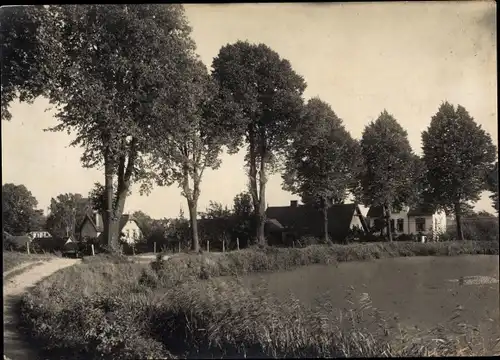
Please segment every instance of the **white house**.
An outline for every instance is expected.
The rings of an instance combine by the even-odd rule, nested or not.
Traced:
[[[79,239],[88,238],[97,238],[103,234],[103,222],[102,215],[94,211],[93,214],[87,214],[79,228]],[[139,241],[143,238],[142,232],[136,221],[129,214],[123,214],[120,220],[119,228],[120,228],[121,239],[130,244]]]
[[[445,213],[441,211],[436,212],[426,206],[421,206],[410,208],[406,206],[399,212],[392,212],[390,221],[392,230],[395,235],[407,234],[411,235],[412,234],[435,235],[446,232],[447,220]],[[381,207],[370,207],[370,208],[366,216],[366,220],[370,227],[374,227],[376,219],[380,219],[383,214]]]
[[[26,234],[26,235],[32,238],[32,239],[43,238],[51,238],[52,236],[49,232],[45,231],[32,231]]]
[[[143,234],[137,222],[132,218],[128,215],[123,215],[120,223],[121,235],[122,233],[121,239],[129,244],[131,244],[141,240],[143,238]]]

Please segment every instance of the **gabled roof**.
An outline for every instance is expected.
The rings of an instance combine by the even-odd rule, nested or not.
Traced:
[[[84,226],[85,222],[89,222],[93,226],[96,231],[96,232],[100,232],[102,233],[104,231],[103,226],[97,226],[93,220],[91,215],[87,213],[79,228],[79,232],[81,232],[82,227]],[[119,227],[119,231],[121,231],[127,223],[129,220],[138,223],[128,214],[123,214],[120,219]]]
[[[292,206],[270,207],[266,211],[266,217],[270,220],[280,225],[285,229],[296,230],[310,231],[314,233],[323,228],[323,213],[313,206],[301,205],[299,206]],[[339,204],[331,206],[328,210],[328,225],[331,236],[340,239],[345,238],[348,234],[351,222],[354,216],[360,216],[362,225],[366,230],[366,225],[358,205],[354,203],[349,204]]]
[[[382,206],[371,206],[368,211],[366,216],[369,217],[378,218],[383,216],[383,210]]]
[[[122,230],[129,220],[134,221],[135,221],[134,219],[129,216],[131,215],[125,214],[121,216],[119,226],[120,231]]]
[[[86,213],[86,214],[80,226],[79,227],[78,232],[82,232],[81,231],[86,222],[89,222],[94,228],[97,232],[102,232],[103,230],[97,227],[92,217],[89,213]]]

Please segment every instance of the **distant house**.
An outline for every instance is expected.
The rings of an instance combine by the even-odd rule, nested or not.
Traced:
[[[94,239],[99,238],[102,234],[104,229],[103,224],[102,215],[95,211],[91,214],[87,214],[79,227],[78,236],[79,239],[87,238]],[[136,221],[129,214],[125,214],[121,216],[119,227],[122,240],[130,244],[141,240],[143,236],[142,232]]]
[[[3,232],[3,238],[4,248],[10,250],[26,248],[27,244],[32,242],[32,238],[30,236],[24,235],[18,236],[14,236],[4,231]]]
[[[32,231],[27,233],[26,235],[31,237],[32,239],[45,238],[51,238],[52,236],[49,232],[45,231],[41,230],[43,231]]]
[[[289,206],[268,207],[266,211],[266,233],[274,237],[279,236],[286,242],[286,238],[299,238],[303,236],[312,236],[320,238],[324,236],[324,221],[322,211],[314,207],[306,205],[298,205],[298,201],[291,201]],[[367,227],[364,218],[358,205],[353,203],[351,204],[341,204],[331,206],[328,210],[328,229],[329,235],[333,242],[343,242],[348,235],[350,231],[356,228],[363,231],[367,231]]]
[[[445,213],[442,211],[435,211],[429,206],[422,205],[411,208],[407,206],[403,207],[401,211],[391,213],[390,223],[391,229],[395,235],[408,234],[421,234],[426,235],[442,233],[446,231],[447,218]],[[375,227],[378,220],[383,218],[383,212],[382,207],[375,206],[370,208],[366,217],[369,227]]]

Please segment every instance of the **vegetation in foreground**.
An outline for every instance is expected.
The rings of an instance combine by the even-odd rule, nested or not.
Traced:
[[[13,251],[9,251],[3,250],[3,271],[4,273],[24,263],[31,262],[49,261],[55,258],[55,256],[51,254],[29,254],[18,252]]]
[[[436,341],[423,336],[397,334],[384,327],[384,319],[376,312],[370,311],[366,299],[360,302],[357,310],[338,317],[331,309],[331,304],[325,304],[321,310],[312,310],[291,299],[274,299],[263,289],[249,289],[242,286],[237,278],[215,278],[220,275],[287,269],[303,265],[402,256],[429,255],[498,254],[498,242],[455,242],[451,243],[390,243],[335,247],[313,246],[301,249],[250,249],[224,254],[183,255],[166,261],[158,261],[150,265],[134,263],[123,257],[98,256],[93,261],[62,270],[43,281],[29,294],[25,295],[21,303],[21,316],[23,324],[48,355],[91,358],[106,356],[123,359],[148,358],[259,356],[271,357],[380,356],[409,356],[462,354],[475,336],[472,330],[463,330],[460,336],[432,335]],[[381,330],[377,333],[367,329],[367,318]],[[487,350],[474,350],[475,354],[481,354]]]

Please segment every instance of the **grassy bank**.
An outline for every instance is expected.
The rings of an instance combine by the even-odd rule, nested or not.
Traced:
[[[375,244],[340,246],[313,246],[302,249],[250,249],[222,254],[186,255],[155,263],[151,266],[115,259],[99,258],[62,271],[41,282],[32,292],[24,297],[21,306],[22,322],[51,356],[67,354],[67,358],[76,358],[78,353],[85,358],[96,358],[104,356],[123,359],[150,358],[251,356],[258,357],[385,356],[439,354],[460,354],[470,341],[463,337],[460,343],[456,337],[437,336],[441,341],[419,340],[417,335],[402,336],[387,332],[382,326],[384,322],[376,313],[367,314],[367,305],[361,302],[358,310],[343,315],[342,319],[328,305],[319,311],[306,308],[292,298],[274,299],[263,289],[247,289],[236,278],[220,279],[220,275],[237,275],[254,272],[284,270],[312,264],[334,264],[340,261],[350,261],[402,256],[481,254],[498,254],[498,243],[484,242],[418,244],[414,243]],[[370,316],[381,325],[379,334],[365,328],[359,320],[361,316]]]
[[[51,254],[29,254],[20,252],[10,251],[5,251],[4,249],[3,256],[3,271],[4,273],[11,270],[16,267],[25,263],[31,262],[48,261],[55,258],[55,255]]]

